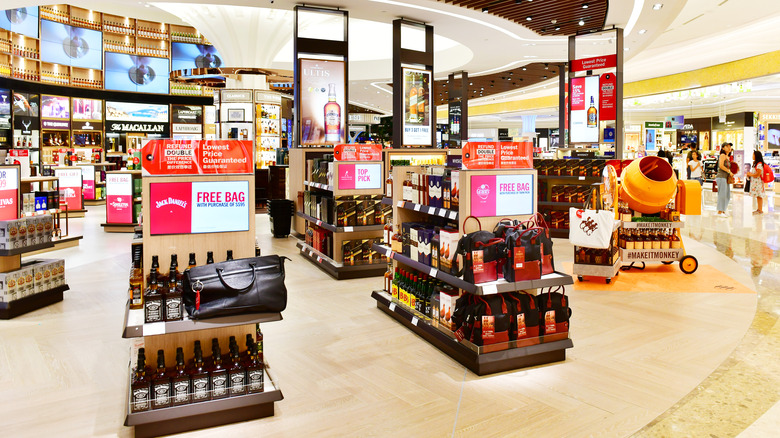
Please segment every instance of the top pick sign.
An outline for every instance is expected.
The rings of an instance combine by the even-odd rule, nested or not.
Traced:
[[[251,141],[241,140],[186,140],[154,139],[146,142],[141,149],[143,175],[198,175],[221,174],[250,174],[254,173],[253,164],[253,146]]]
[[[462,151],[462,167],[465,169],[512,169],[533,168],[533,143],[529,141],[523,142],[469,142],[464,145]]]

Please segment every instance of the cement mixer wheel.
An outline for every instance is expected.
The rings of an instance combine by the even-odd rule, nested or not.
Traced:
[[[686,255],[680,260],[679,265],[681,270],[686,274],[692,274],[697,270],[698,266],[698,262],[695,257],[690,255]]]

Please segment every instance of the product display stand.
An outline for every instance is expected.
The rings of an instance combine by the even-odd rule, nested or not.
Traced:
[[[134,229],[138,224],[137,220],[142,197],[136,187],[140,187],[142,170],[123,170],[119,171],[106,171],[106,222],[100,225],[105,232],[111,232],[132,233]],[[115,199],[117,204],[112,203]],[[132,198],[132,202],[128,201]]]
[[[54,221],[53,238],[52,245],[46,248],[30,251],[28,255],[34,255],[66,248],[71,247],[78,246],[83,235],[70,235],[69,230],[69,219],[73,217],[65,205],[61,205],[60,208],[37,211],[33,212],[29,210],[22,215],[26,217],[36,216],[44,214],[51,214]],[[21,194],[33,192],[32,185],[37,183],[40,190],[43,190],[43,185],[48,183],[49,189],[59,193],[59,178],[56,176],[37,176],[21,178]],[[64,215],[64,229],[62,219]]]
[[[81,168],[77,166],[65,166],[61,167],[54,167],[52,168],[55,174],[59,179],[59,183],[61,207],[62,209],[63,198],[67,199],[71,196],[63,196],[63,193],[72,190],[78,189],[78,197],[80,197],[80,202],[77,204],[82,208],[73,208],[67,207],[69,217],[74,218],[83,218],[87,211],[84,207],[82,172]],[[74,172],[78,171],[78,177],[74,178],[64,175],[69,175],[69,172]],[[72,187],[63,182],[63,178],[67,181],[74,181]]]
[[[601,181],[601,175],[590,176],[538,174],[540,197],[538,206],[541,211],[561,211],[568,217],[569,208],[583,208],[584,202],[577,202],[557,201],[553,200],[552,191],[554,186],[564,186],[568,187],[577,186],[587,186]],[[550,214],[550,230],[551,236],[561,238],[568,238],[569,234],[569,228],[563,228],[555,227],[552,219],[552,214]],[[540,163],[545,160],[534,160],[534,167],[538,168]],[[605,160],[599,160],[605,162]]]
[[[298,194],[310,189],[308,182],[309,178],[309,169],[307,169],[307,161],[316,158],[322,158],[327,154],[333,154],[334,149],[329,147],[315,148],[298,148],[289,148],[289,190],[293,200],[296,200]],[[304,235],[306,228],[306,222],[304,218],[295,215],[292,219],[292,230],[300,236]],[[303,211],[304,206],[296,201],[296,211]],[[312,183],[313,187],[317,187],[316,183]]]
[[[100,179],[101,171],[104,171],[106,167],[114,165],[113,163],[107,162],[102,162],[100,163],[90,163],[78,164],[78,166],[83,167],[92,168],[94,175],[93,179],[94,183],[95,196],[91,199],[85,196],[84,203],[85,206],[92,206],[105,205],[106,203],[105,189],[106,185],[106,181]],[[97,196],[97,190],[102,187],[102,196]]]
[[[232,250],[236,259],[255,257],[255,233],[254,208],[248,209],[249,229],[244,231],[212,233],[152,235],[150,184],[200,182],[214,182],[247,181],[249,188],[249,199],[245,200],[250,207],[254,205],[254,174],[242,174],[238,175],[180,176],[143,177],[143,277],[149,273],[153,254],[158,256],[162,266],[174,254],[178,255],[181,270],[186,267],[188,253],[195,253],[199,264],[205,264],[208,251],[212,251],[218,262],[224,260],[227,251]],[[135,426],[135,437],[164,435],[265,417],[274,415],[274,403],[284,398],[266,363],[263,393],[237,395],[222,399],[211,400],[133,413],[130,408],[129,373],[128,381],[126,426]],[[194,357],[194,341],[199,340],[206,346],[209,339],[217,338],[222,346],[228,345],[228,338],[244,339],[245,335],[256,333],[258,323],[281,320],[281,314],[250,314],[193,321],[185,315],[183,320],[145,324],[143,310],[130,310],[128,302],[123,330],[123,337],[141,337],[151,363],[152,355],[160,349],[164,350],[169,366],[177,347],[182,347],[186,358]]]
[[[377,301],[377,307],[478,375],[483,375],[565,360],[565,350],[574,346],[567,332],[534,338],[512,341],[500,351],[475,345],[467,341],[458,342],[452,332],[429,317],[401,304],[385,291],[373,291],[371,296]],[[445,218],[462,226],[463,219],[471,214],[471,177],[487,175],[536,175],[536,171],[529,169],[496,170],[461,170],[458,210],[428,207],[402,200],[403,183],[406,172],[421,172],[423,167],[411,166],[398,166],[393,169],[393,229],[396,233],[404,222],[426,222],[432,216]],[[393,267],[402,267],[414,269],[469,293],[477,295],[486,295],[523,290],[535,295],[537,289],[573,284],[572,276],[559,272],[545,275],[540,279],[510,283],[503,279],[476,285],[393,251],[385,245],[375,245],[376,249],[392,260]],[[479,217],[483,230],[492,230],[502,217]],[[528,220],[528,215],[518,216],[507,216],[511,219]],[[460,229],[460,234],[475,231],[470,223],[467,230]],[[391,202],[386,197],[384,202]]]

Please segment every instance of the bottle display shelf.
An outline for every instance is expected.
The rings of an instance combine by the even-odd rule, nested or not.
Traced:
[[[304,185],[311,187],[316,188],[323,190],[333,191],[333,186],[328,185],[314,182],[306,181],[304,181]]]
[[[55,242],[47,242],[41,244],[26,246],[19,248],[10,249],[6,249],[0,250],[0,256],[9,256],[18,255],[41,250],[44,249],[51,248],[55,246]]]
[[[342,227],[327,223],[313,217],[300,212],[296,212],[296,215],[316,224],[318,226],[327,230],[334,232],[346,232],[369,231],[374,231],[383,230],[384,225],[351,226],[347,227]]]
[[[458,211],[449,209],[429,206],[401,200],[395,203],[396,207],[408,210],[419,212],[433,216],[436,216],[456,221],[458,220]],[[381,203],[388,205],[394,205],[391,198],[384,197]]]
[[[370,277],[383,275],[387,268],[387,264],[383,262],[379,263],[358,265],[344,265],[335,261],[300,240],[296,244],[300,251],[301,255],[308,259],[327,273],[339,280],[344,279]]]
[[[69,285],[64,285],[41,292],[37,293],[9,302],[0,302],[0,319],[5,320],[11,319],[16,317],[50,305],[59,302],[63,300],[63,292],[69,290]]]

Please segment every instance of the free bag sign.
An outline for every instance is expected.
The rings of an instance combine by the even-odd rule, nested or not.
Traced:
[[[15,167],[0,167],[0,220],[10,220],[19,218],[19,168]]]
[[[152,235],[171,234],[187,234],[244,231],[249,230],[249,181],[224,181],[220,182],[188,182],[150,183],[150,231]]]
[[[241,140],[186,140],[154,139],[146,142],[142,148],[142,166],[144,175],[193,175],[216,174],[253,174],[253,146],[251,141]]]
[[[107,207],[106,211],[107,217],[107,223],[116,224],[133,224],[133,195],[132,174],[116,174],[108,173],[106,177],[106,197]]]
[[[533,175],[471,175],[471,215],[477,217],[485,217],[525,215],[533,214],[535,210],[534,201],[535,188]]]
[[[370,164],[338,164],[338,190],[373,189],[378,189],[382,187],[382,173],[381,164],[377,163]]]
[[[65,169],[55,169],[55,176],[57,176],[59,181],[59,193],[61,198],[64,199],[69,210],[80,210],[83,208],[82,201],[82,193],[83,189],[82,178],[82,170],[79,168],[67,168]]]

